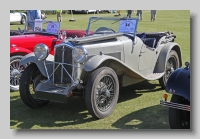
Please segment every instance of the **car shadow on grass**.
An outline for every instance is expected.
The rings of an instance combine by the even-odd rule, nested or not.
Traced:
[[[20,96],[11,96],[10,99],[10,125],[12,129],[26,129],[37,128],[34,126],[37,126],[41,128],[51,128],[56,127],[56,128],[65,126],[65,127],[69,125],[69,126],[95,121],[96,119],[91,116],[88,112],[85,105],[85,100],[82,98],[71,98],[67,99],[67,103],[51,102],[47,105],[37,109],[33,109],[28,107],[24,104],[20,98]],[[150,89],[150,90],[155,89],[157,85],[156,84],[152,84],[148,82],[143,82],[135,85],[128,86],[121,89],[120,92],[118,103],[119,103],[132,99],[134,99],[141,96],[143,94],[138,94],[134,91],[136,90],[141,90],[141,91]]]
[[[132,99],[136,98],[140,96],[144,93],[148,93],[152,92],[156,93],[158,91],[165,90],[161,88],[159,84],[153,83],[153,84],[148,81],[144,81],[142,82],[128,86],[120,88],[118,103]]]
[[[18,99],[15,98],[11,98],[10,105],[10,126],[16,126],[12,128],[25,129],[30,129],[36,126],[47,128],[47,127],[51,128],[52,127],[60,127],[70,125],[74,125],[92,121],[96,120],[95,119],[91,117],[86,109],[86,107],[83,99],[79,98],[71,99],[68,100],[68,103],[51,102],[47,105],[37,109],[33,109],[28,107],[22,102],[20,98]]]
[[[160,105],[157,105],[149,107],[136,111],[132,112],[129,114],[121,118],[111,125],[114,126],[115,128],[124,129],[161,129],[170,129],[168,121],[168,108]]]

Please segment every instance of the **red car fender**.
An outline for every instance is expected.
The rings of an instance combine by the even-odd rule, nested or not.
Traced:
[[[33,52],[29,50],[21,47],[13,47],[15,48],[10,48],[10,55],[21,54],[25,54],[23,55]]]

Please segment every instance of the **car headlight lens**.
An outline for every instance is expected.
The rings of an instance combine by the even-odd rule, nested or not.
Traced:
[[[87,58],[87,54],[88,54],[86,49],[80,46],[79,47],[75,47],[73,50],[73,54],[72,55],[75,62],[79,63],[83,63],[86,59]]]
[[[48,57],[49,53],[49,48],[44,44],[37,44],[34,48],[34,52],[35,56],[39,59],[38,60],[42,61],[46,59]]]

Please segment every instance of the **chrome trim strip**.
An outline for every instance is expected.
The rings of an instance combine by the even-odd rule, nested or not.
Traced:
[[[72,64],[70,64],[64,63],[64,53],[63,55],[64,51],[62,54],[62,63],[56,62],[55,61],[55,57],[54,60],[53,65],[54,63],[53,67],[55,70],[54,70],[52,74],[50,75],[52,76],[58,67],[60,65],[62,65],[62,68],[64,64],[67,65],[73,66],[72,67],[72,76],[69,75],[70,74],[66,71],[65,67],[64,69],[67,73],[72,80],[71,83],[73,82],[74,83],[76,82],[73,80],[76,80],[72,78],[74,77],[72,77],[74,73],[74,65],[75,67],[73,57],[72,58]],[[54,50],[54,54],[56,54],[56,49],[59,47],[64,47],[62,48],[67,47],[73,50],[74,47],[71,46],[64,43],[59,44],[55,45]],[[61,83],[62,83],[63,75],[63,67],[61,70],[61,77],[62,75],[61,79]],[[55,64],[59,64],[56,68],[56,69],[55,68]],[[54,75],[53,77],[53,84],[54,82]],[[77,66],[75,66],[78,68],[81,68]]]
[[[57,69],[60,65],[60,63],[56,68],[55,70],[54,68],[54,70],[50,76],[50,78]],[[51,64],[50,62],[49,64]],[[53,62],[53,64],[54,64],[54,63]]]
[[[47,69],[46,64],[46,60],[44,60],[44,63],[43,61],[45,69],[48,79],[49,80],[50,79]]]
[[[66,72],[69,76],[73,82],[74,84],[75,82],[72,77],[65,68],[62,64],[61,65]]]
[[[77,78],[73,76],[76,76],[74,75],[71,76],[68,72],[63,65],[67,63],[62,63],[54,62],[52,63],[47,63],[50,64],[54,64],[55,67],[55,63],[58,63],[58,66],[57,66],[49,77],[50,80],[50,78],[58,68],[60,65],[61,65],[70,78],[72,80],[72,84],[76,84],[79,82],[76,82],[74,78]],[[74,66],[70,64],[66,64],[72,66],[73,68]],[[75,66],[78,68],[83,68],[81,67]],[[77,68],[77,70],[78,70],[78,69]]]
[[[71,83],[74,82],[74,74],[75,70],[74,65],[73,55],[72,58],[72,66],[73,64],[72,72],[72,76]],[[72,51],[73,53],[73,50]]]
[[[73,66],[79,68],[80,68],[82,67],[71,64],[63,63],[58,62],[53,62],[54,65],[54,63],[56,64],[60,64]],[[46,65],[51,64],[52,64],[52,63],[46,63]]]
[[[161,105],[169,107],[183,110],[188,111],[190,111],[190,105],[186,105],[177,103],[169,102],[162,100],[160,100],[160,103]]]
[[[64,55],[65,49],[63,45],[62,52],[62,63],[64,63]],[[61,68],[61,84],[63,80],[63,68]]]

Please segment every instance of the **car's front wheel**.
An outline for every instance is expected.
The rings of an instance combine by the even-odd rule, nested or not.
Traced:
[[[16,56],[11,56],[10,59],[10,90],[11,92],[16,91],[20,90],[19,89],[19,86],[21,74],[24,70],[24,68],[28,65],[19,65],[19,63],[23,56],[19,55],[14,55]]]
[[[186,111],[178,109],[173,108],[169,108],[169,120],[170,128],[173,129],[190,129],[190,112],[188,111]],[[174,103],[182,104],[186,105],[190,105],[190,104],[187,100],[180,96],[176,95],[172,95],[171,102]]]
[[[20,23],[23,24],[27,23],[26,22],[26,20],[25,16],[22,16]]]
[[[87,83],[86,87],[85,98],[86,106],[89,112],[93,117],[97,119],[101,119],[106,117],[110,115],[114,110],[118,100],[119,92],[119,83],[118,78],[115,72],[111,68],[105,67],[101,67],[93,72],[90,77]]]
[[[179,57],[176,51],[172,50],[171,50],[168,56],[166,65],[164,73],[165,71],[165,73],[159,80],[159,82],[162,88],[165,88],[166,86],[167,81],[172,72],[176,69],[180,67],[179,58]]]
[[[35,64],[31,63],[33,64],[31,64],[27,66],[22,74],[20,82],[20,89],[19,87],[20,96],[23,102],[28,106],[32,108],[38,108],[45,105],[49,103],[49,101],[45,100],[41,100],[37,98],[37,94],[35,92],[35,88],[40,82],[40,80],[44,80],[45,78],[40,72]]]

